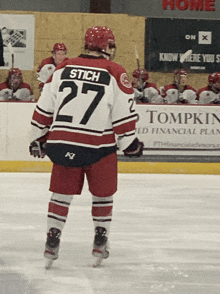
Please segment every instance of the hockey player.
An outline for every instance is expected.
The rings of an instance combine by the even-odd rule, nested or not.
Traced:
[[[85,174],[92,197],[92,214],[95,234],[92,253],[96,259],[95,266],[99,265],[109,255],[107,244],[112,217],[113,201],[113,195],[117,189],[117,170],[116,135],[118,148],[123,151],[126,156],[135,157],[142,155],[143,145],[136,137],[135,128],[137,114],[134,107],[134,92],[131,84],[128,79],[125,69],[111,60],[116,48],[114,35],[108,27],[95,26],[88,29],[85,36],[85,48],[89,54],[81,54],[79,57],[67,60],[57,67],[54,73],[45,85],[34,112],[32,120],[32,141],[30,145],[30,154],[34,156],[43,157],[47,154],[53,163],[50,186],[52,194],[49,204],[47,239],[44,255],[48,261],[46,267],[50,267],[53,261],[58,258],[60,238],[67,217],[70,204],[74,194],[81,194]]]
[[[183,69],[178,69],[174,71],[174,79],[173,83],[162,87],[161,91],[161,95],[163,98],[165,103],[172,104],[197,104],[197,93],[195,89],[187,84],[187,72]]]
[[[64,43],[57,43],[53,46],[53,50],[51,52],[53,55],[47,58],[42,60],[37,70],[37,79],[39,83],[39,87],[40,91],[41,92],[44,85],[54,71],[57,65],[64,61],[68,59],[66,56],[67,52],[67,49]]]
[[[198,104],[220,104],[220,72],[216,72],[211,74],[210,74],[208,78],[208,86],[202,88],[198,90]]]
[[[22,72],[19,68],[9,69],[8,75],[5,82],[0,84],[0,101],[34,101],[34,97],[33,92],[29,84],[23,82]]]
[[[148,72],[144,69],[135,69],[132,75],[133,76],[132,85],[134,89],[135,97],[137,103],[163,103],[163,99],[161,96],[156,84],[148,81],[149,76]]]

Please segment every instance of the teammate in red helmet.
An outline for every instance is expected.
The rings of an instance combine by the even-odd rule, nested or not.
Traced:
[[[198,103],[201,104],[220,104],[220,72],[214,72],[208,76],[208,85],[198,90]]]
[[[51,266],[53,261],[58,258],[60,239],[68,214],[69,208],[74,194],[81,194],[85,177],[87,179],[89,190],[92,195],[92,216],[94,227],[94,237],[92,254],[95,258],[94,266],[99,266],[103,260],[109,257],[108,240],[112,218],[113,196],[117,189],[117,148],[123,152],[126,157],[138,157],[142,155],[143,145],[136,136],[136,125],[137,115],[134,100],[134,91],[124,68],[120,65],[112,61],[116,50],[115,38],[112,31],[108,27],[95,26],[88,29],[85,35],[85,48],[88,52],[75,58],[69,59],[58,65],[52,76],[45,85],[34,112],[32,120],[32,141],[30,145],[30,155],[44,157],[46,153],[53,163],[50,186],[51,196],[49,204],[47,224],[47,238],[44,255],[47,260],[47,268]]]
[[[23,82],[22,71],[18,68],[13,68],[8,71],[8,75],[5,82],[0,84],[0,100],[3,101],[33,101],[34,99],[33,92],[29,84]]]
[[[197,92],[194,88],[187,84],[187,77],[188,75],[185,69],[178,69],[174,71],[173,76],[173,83],[165,86],[161,88],[161,94],[163,98],[165,103],[172,104],[197,104]]]
[[[134,89],[136,102],[139,103],[163,103],[163,99],[161,96],[156,84],[151,82],[148,82],[149,76],[148,71],[146,71],[146,69],[139,68],[141,69],[138,69],[134,70],[132,76],[133,76],[132,85]]]
[[[52,52],[51,50],[52,56],[42,60],[37,70],[37,79],[39,83],[39,87],[40,91],[41,92],[44,85],[54,71],[57,65],[68,59],[66,56],[67,52],[67,49],[65,44],[63,43],[56,43],[53,47]]]

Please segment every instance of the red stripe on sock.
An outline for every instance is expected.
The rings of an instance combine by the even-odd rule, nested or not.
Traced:
[[[96,217],[105,216],[112,216],[112,206],[108,206],[106,207],[92,207],[92,216]]]
[[[64,207],[56,204],[52,202],[51,203],[50,201],[49,206],[48,212],[53,213],[57,215],[66,217],[68,213],[69,209],[68,207]]]

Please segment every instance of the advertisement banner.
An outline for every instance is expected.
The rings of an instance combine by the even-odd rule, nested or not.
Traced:
[[[136,107],[138,115],[138,120],[136,126],[137,137],[144,143],[144,156],[137,158],[138,161],[152,161],[156,158],[162,161],[167,160],[167,161],[180,160],[194,161],[194,156],[201,162],[220,162],[220,107],[215,105],[211,106],[203,105],[168,105],[138,104]],[[30,156],[28,148],[30,141],[31,120],[36,103],[32,102],[0,102],[0,133],[1,137],[0,148],[0,160],[37,161],[40,159]],[[120,161],[134,161],[135,159],[124,156],[122,151],[118,151]],[[39,161],[50,161],[48,157],[43,158]]]
[[[0,101],[0,135],[1,139],[0,144],[0,161],[35,161],[40,160],[32,156],[30,156],[29,149],[30,140],[31,120],[36,103],[34,102],[8,102]],[[39,161],[49,161],[48,156],[43,159]]]
[[[35,16],[26,14],[22,15],[12,14],[0,14],[0,26],[3,44],[3,56],[5,65],[0,68],[11,69],[14,62],[14,68],[18,68],[22,70],[32,70],[34,65],[34,48],[35,20]]]
[[[176,19],[150,18],[146,19],[145,62],[145,68],[150,71],[155,71],[170,72],[182,66],[191,72],[210,73],[220,71],[220,37],[219,39],[220,22],[216,20],[182,19]],[[183,54],[191,49],[192,53],[187,57],[182,65],[180,63],[180,59]]]
[[[216,156],[220,155],[220,107],[213,106],[185,105],[146,105],[140,104],[136,106],[138,114],[137,129],[137,137],[145,144],[145,154],[159,155],[189,155]]]

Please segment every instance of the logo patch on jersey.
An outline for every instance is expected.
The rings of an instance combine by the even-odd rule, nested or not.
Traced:
[[[65,156],[65,157],[69,157],[70,160],[73,160],[75,156],[75,153],[69,152],[67,152]]]
[[[125,86],[127,88],[131,88],[132,86],[131,82],[130,82],[126,73],[123,73],[120,78],[120,80],[123,86]]]

